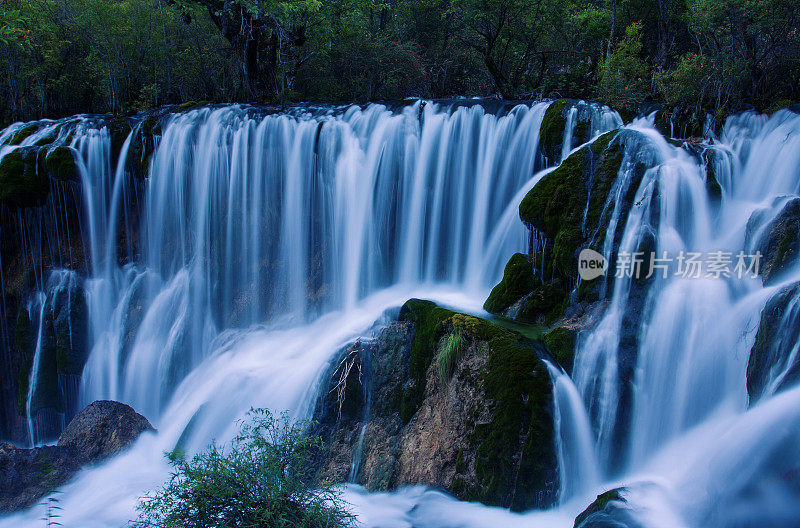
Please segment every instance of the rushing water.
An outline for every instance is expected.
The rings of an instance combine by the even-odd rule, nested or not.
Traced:
[[[308,417],[316,394],[316,380],[334,353],[352,339],[375,331],[387,310],[416,295],[477,312],[510,254],[527,249],[527,232],[517,218],[518,203],[547,171],[535,148],[547,103],[486,110],[480,105],[432,105],[388,109],[381,105],[261,116],[245,107],[204,108],[167,117],[145,182],[137,181],[124,169],[133,134],[122,145],[122,161],[112,167],[109,130],[79,119],[71,143],[80,154],[81,183],[82,233],[92,256],[85,286],[92,348],[78,392],[81,403],[110,398],[128,403],[155,423],[159,434],[145,434],[130,451],[82,474],[62,490],[62,523],[67,526],[116,526],[131,518],[138,496],[162,482],[169,471],[161,454],[179,444],[191,452],[234,434],[236,419],[254,405]],[[598,492],[624,483],[633,515],[647,526],[760,526],[752,517],[771,526],[791,526],[800,511],[779,477],[798,468],[800,388],[767,395],[749,410],[744,373],[762,307],[780,286],[762,287],[760,278],[657,278],[643,295],[629,277],[613,278],[609,304],[598,323],[581,337],[572,378],[553,367],[562,502],[556,510],[522,515],[457,501],[431,489],[411,488],[388,494],[369,494],[354,485],[346,493],[365,526],[568,526]],[[723,194],[718,204],[707,197],[704,162],[668,142],[643,119],[630,125],[623,164],[609,198],[610,233],[624,225],[619,251],[634,251],[650,236],[658,252],[751,250],[746,234],[761,231],[778,212],[786,197],[800,193],[800,116],[781,111],[769,119],[749,113],[730,118],[713,148],[715,173]],[[569,155],[577,113],[589,111],[594,135],[620,125],[619,117],[590,104],[570,109],[561,157]],[[27,307],[33,321],[42,319],[46,294],[72,275],[57,270]],[[636,191],[636,206],[624,217],[617,199],[627,192],[637,162],[650,166]],[[38,525],[41,514],[36,509],[0,522],[3,526]],[[57,218],[37,220],[58,227],[59,193],[42,209]],[[631,329],[625,312],[635,306],[641,313],[638,326]],[[138,233],[138,241],[119,244],[119,229]],[[786,373],[777,367],[771,378],[773,387]],[[800,279],[791,269],[781,283]],[[764,213],[747,226],[753,211]],[[794,326],[794,310],[783,326]],[[599,250],[610,257],[610,243]]]

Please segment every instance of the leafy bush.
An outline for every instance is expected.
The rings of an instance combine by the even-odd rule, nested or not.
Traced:
[[[207,450],[189,459],[180,451],[168,452],[167,457],[174,469],[170,479],[160,490],[141,499],[139,506],[139,519],[132,524],[139,528],[234,527],[307,528],[352,526],[354,518],[346,509],[338,491],[328,482],[316,482],[310,461],[324,446],[319,436],[310,435],[310,423],[292,423],[285,413],[276,419],[266,410],[251,410],[239,433],[226,448],[212,443]]]

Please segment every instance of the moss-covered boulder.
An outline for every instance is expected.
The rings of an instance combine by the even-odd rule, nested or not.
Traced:
[[[146,119],[134,128],[133,136],[130,144],[126,161],[126,169],[137,178],[141,179],[145,178],[149,174],[149,170],[151,158],[155,150],[155,138],[161,134],[161,127],[159,117],[153,116]]]
[[[604,240],[605,226],[612,211],[609,195],[624,159],[624,147],[616,132],[610,132],[601,136],[595,141],[570,155],[557,169],[544,176],[525,197],[519,206],[520,218],[525,224],[541,232],[550,242],[550,259],[544,260],[560,277],[577,278],[577,251],[586,244],[591,243],[598,248]],[[624,212],[629,209],[642,174],[642,169],[637,177],[632,179],[624,196]]]
[[[399,318],[370,343],[359,342],[346,348],[323,379],[329,386],[316,410],[331,452],[321,464],[324,477],[353,477],[373,492],[410,484],[424,484],[446,489],[460,498],[521,510],[552,505],[556,498],[558,478],[553,431],[551,379],[542,358],[549,356],[543,346],[488,320],[442,308],[429,301],[412,299],[402,307]],[[348,413],[346,390],[332,391],[344,379],[342,364],[361,365],[365,396],[352,395],[358,411]],[[345,402],[333,402],[333,394],[343,394]],[[362,356],[357,362],[353,357],[354,349]],[[354,460],[358,466],[352,476]]]
[[[760,323],[754,344],[750,352],[747,369],[747,389],[751,404],[757,402],[765,392],[773,393],[792,385],[800,379],[800,360],[793,357],[794,345],[800,338],[800,319],[798,315],[797,304],[800,300],[800,282],[782,289],[769,300],[762,312]]]
[[[501,314],[522,297],[532,292],[536,285],[532,264],[524,254],[516,253],[509,260],[505,267],[503,278],[492,290],[484,305],[484,309],[493,314]]]
[[[71,181],[79,181],[79,171],[75,159],[76,153],[73,148],[62,145],[56,147],[48,152],[45,159],[45,165],[50,176],[60,180]]]
[[[38,147],[25,147],[11,151],[0,160],[0,203],[12,207],[18,208],[42,206],[46,202],[50,189],[50,180],[45,171],[43,160],[43,154]]]
[[[569,374],[571,374],[574,362],[574,351],[576,336],[575,332],[563,327],[557,327],[543,334],[542,340],[557,362]]]
[[[795,198],[788,201],[774,219],[769,223],[756,246],[763,256],[760,269],[764,285],[771,285],[780,277],[783,272],[796,262],[800,245],[800,198]]]
[[[551,103],[545,112],[540,129],[539,146],[540,150],[548,161],[547,165],[554,165],[560,160],[562,151],[564,131],[566,126],[566,111],[570,105],[570,101],[566,99],[560,99]]]
[[[630,517],[618,508],[626,502],[624,496],[626,488],[617,488],[605,492],[599,495],[582,513],[578,515],[574,523],[574,528],[633,528],[634,524],[624,521],[630,521]]]
[[[542,325],[550,325],[562,315],[569,299],[568,294],[558,281],[554,281],[543,284],[540,284],[535,290],[521,300],[515,319],[520,322]]]
[[[15,146],[20,145],[23,141],[31,136],[38,131],[39,125],[35,123],[26,125],[19,129],[12,137],[8,143],[8,145]]]

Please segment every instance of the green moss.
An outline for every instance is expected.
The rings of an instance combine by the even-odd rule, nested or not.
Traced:
[[[188,101],[178,106],[178,110],[188,110],[200,106],[204,106],[212,103],[209,101]]]
[[[621,496],[621,492],[625,490],[625,488],[617,488],[605,492],[597,496],[596,500],[580,514],[577,517],[574,524],[574,528],[578,528],[585,520],[593,514],[603,511],[610,502],[615,501],[619,501],[623,502],[626,500]]]
[[[14,207],[31,207],[44,205],[50,188],[49,179],[43,170],[41,170],[42,161],[39,157],[39,149],[26,147],[12,151],[0,160],[0,203]]]
[[[484,304],[484,309],[491,313],[498,314],[502,313],[523,296],[531,292],[535,286],[535,280],[531,263],[523,254],[516,253],[509,260],[505,267],[503,277],[500,283],[495,286]]]
[[[47,153],[45,164],[50,175],[57,179],[64,180],[79,181],[79,171],[73,153],[73,148],[66,146],[59,146]]]
[[[561,327],[557,327],[544,334],[542,339],[554,358],[564,369],[567,373],[571,373],[574,360],[574,353],[575,339],[573,333]]]
[[[525,300],[518,314],[518,320],[525,322],[536,322],[543,317],[545,324],[549,325],[558,318],[562,316],[568,300],[567,292],[563,289],[552,284],[543,284],[534,290],[532,294]]]
[[[33,124],[25,126],[15,133],[8,144],[12,146],[20,145],[23,141],[35,133],[39,128],[39,124]]]
[[[488,423],[476,424],[474,433],[477,446],[475,468],[478,486],[471,491],[471,497],[487,504],[505,506],[517,511],[539,504],[537,494],[554,490],[554,452],[551,407],[551,382],[546,367],[532,344],[515,334],[484,321],[478,333],[489,342],[490,354],[484,373],[483,383],[487,398],[493,402],[492,417]]]
[[[566,120],[564,112],[569,102],[567,99],[559,99],[550,104],[546,111],[541,124],[539,140],[540,149],[550,162],[552,164],[557,163],[560,159],[563,142],[563,137],[566,124]]]
[[[400,412],[402,423],[407,424],[416,412],[424,399],[427,371],[433,360],[438,340],[442,332],[442,323],[454,314],[452,311],[438,307],[434,302],[416,299],[410,299],[401,307],[400,321],[411,321],[414,325],[414,331],[411,344],[408,379],[403,389]]]

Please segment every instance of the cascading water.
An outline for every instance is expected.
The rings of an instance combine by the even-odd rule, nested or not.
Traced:
[[[236,418],[252,406],[291,410],[295,417],[309,416],[316,391],[315,382],[334,352],[369,328],[384,310],[416,294],[476,311],[511,253],[527,248],[528,236],[516,217],[520,200],[545,175],[535,147],[546,104],[509,108],[490,115],[480,105],[444,106],[430,104],[390,110],[380,105],[264,115],[244,107],[207,108],[170,116],[164,121],[146,182],[137,182],[123,168],[134,134],[126,139],[118,167],[112,167],[108,131],[81,124],[71,143],[80,154],[84,234],[93,255],[85,289],[93,347],[79,387],[83,403],[106,397],[129,403],[153,421],[160,433],[143,437],[129,452],[83,474],[63,490],[64,523],[106,527],[128,520],[141,491],[159,485],[168,471],[160,453],[179,445],[191,452],[234,434]],[[781,483],[751,495],[752,508],[723,510],[742,500],[742,492],[796,468],[798,389],[776,392],[792,361],[774,366],[758,405],[748,410],[745,374],[762,307],[777,291],[799,279],[790,268],[773,286],[761,287],[759,278],[658,278],[644,291],[631,276],[608,279],[609,302],[599,322],[581,337],[571,378],[552,366],[558,433],[562,503],[557,510],[524,515],[463,503],[422,488],[372,495],[352,486],[346,493],[366,526],[568,526],[598,491],[623,484],[635,517],[647,526],[750,526],[748,518]],[[750,113],[729,118],[719,140],[709,148],[722,199],[715,203],[706,193],[707,158],[697,159],[639,120],[622,133],[625,157],[606,206],[610,219],[601,252],[611,258],[613,234],[622,226],[618,251],[636,252],[646,242],[658,253],[752,251],[757,237],[800,189],[800,117],[781,111],[768,120]],[[632,171],[648,166],[635,193],[635,205],[626,216],[617,204],[633,183]],[[600,111],[592,125],[592,136],[620,125],[618,115]],[[796,347],[794,307],[781,323],[786,348]],[[775,518],[798,519],[797,507],[767,508]],[[0,524],[37,523],[39,515],[30,511]],[[572,131],[563,135],[562,160],[574,148]],[[120,225],[139,238],[118,243]],[[140,223],[130,203],[143,203]],[[630,327],[630,310],[637,310],[639,325]]]

